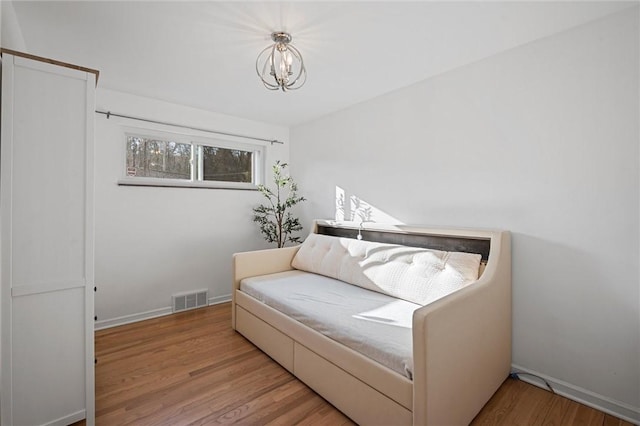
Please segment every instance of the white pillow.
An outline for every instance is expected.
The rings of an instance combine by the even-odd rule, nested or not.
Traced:
[[[311,233],[304,242],[291,263],[294,268],[334,278],[364,288],[423,305],[430,303],[477,280],[481,255],[468,253],[442,251],[329,236]]]

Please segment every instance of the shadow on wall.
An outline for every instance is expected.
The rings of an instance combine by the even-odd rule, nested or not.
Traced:
[[[403,222],[370,204],[356,195],[350,193],[343,187],[335,186],[335,220],[340,221],[371,222],[375,222],[389,224],[404,224]]]
[[[615,400],[630,401],[629,395],[639,395],[638,385],[640,381],[637,371],[638,347],[637,293],[629,298],[628,289],[633,285],[626,262],[619,259],[614,250],[602,250],[595,241],[593,251],[559,241],[555,241],[512,231],[513,277],[514,363],[561,380],[571,380],[573,385],[604,395],[613,395]],[[593,374],[594,365],[603,370],[598,374]]]

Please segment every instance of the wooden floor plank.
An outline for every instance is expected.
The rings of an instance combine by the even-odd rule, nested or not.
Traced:
[[[230,327],[231,309],[228,303],[98,331],[96,333],[96,425],[101,426],[134,426],[225,425],[354,425],[352,421],[250,343]],[[507,379],[472,422],[474,426],[488,425],[631,426],[629,423],[518,380]],[[73,426],[85,425],[80,421]]]

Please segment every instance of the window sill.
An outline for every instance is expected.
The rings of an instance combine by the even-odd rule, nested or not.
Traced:
[[[256,190],[258,189],[257,185],[250,183],[211,181],[192,181],[167,179],[147,178],[122,178],[117,181],[117,185],[126,186],[140,186],[163,187],[192,188],[219,189],[248,190]]]

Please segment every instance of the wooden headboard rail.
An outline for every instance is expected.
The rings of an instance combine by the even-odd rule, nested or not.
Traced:
[[[491,241],[489,237],[480,237],[457,235],[448,235],[444,230],[442,234],[405,231],[401,230],[373,229],[366,229],[376,227],[374,223],[365,224],[361,230],[359,224],[351,225],[334,224],[327,221],[315,221],[315,233],[332,236],[356,239],[360,231],[363,241],[370,241],[447,251],[463,252],[481,254],[483,263],[488,260]]]

